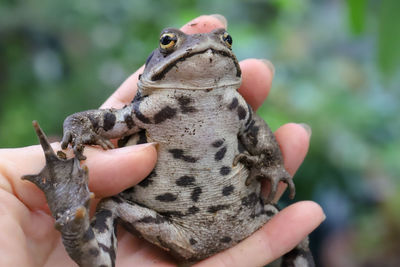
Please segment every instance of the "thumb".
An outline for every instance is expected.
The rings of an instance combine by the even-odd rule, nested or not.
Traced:
[[[154,167],[157,159],[157,152],[155,143],[149,143],[134,146],[130,146],[109,150],[103,150],[91,147],[85,147],[85,154],[88,158],[85,162],[89,169],[89,188],[98,197],[105,197],[114,195],[130,187],[135,185],[147,176]]]

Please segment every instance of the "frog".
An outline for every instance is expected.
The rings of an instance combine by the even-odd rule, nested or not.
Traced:
[[[55,226],[61,233],[66,251],[79,266],[115,266],[117,244],[116,229],[118,223],[133,234],[146,240],[165,250],[183,263],[197,262],[235,245],[255,232],[280,211],[275,200],[279,183],[287,183],[290,199],[295,196],[295,187],[292,176],[285,170],[282,153],[272,131],[264,120],[253,111],[251,107],[238,92],[241,82],[241,68],[232,50],[233,38],[224,28],[201,34],[186,34],[176,28],[166,28],[160,34],[159,45],[150,55],[146,61],[143,73],[139,76],[137,93],[131,103],[119,109],[112,108],[82,111],[68,116],[63,123],[64,132],[61,147],[65,149],[72,147],[75,157],[68,159],[61,150],[56,154],[36,121],[34,127],[45,154],[46,165],[38,175],[24,175],[23,179],[33,182],[45,193],[50,210],[55,220]],[[83,148],[87,145],[96,145],[106,149],[115,148],[112,139],[119,139],[118,145],[123,146],[147,143],[156,143],[158,156],[156,166],[146,178],[136,185],[114,196],[103,199],[98,203],[94,217],[90,218],[90,205],[93,195],[88,188],[88,168],[79,162],[86,159]],[[286,255],[282,262],[287,266],[314,266],[307,239]],[[262,193],[262,182],[268,183],[270,188],[268,195]]]

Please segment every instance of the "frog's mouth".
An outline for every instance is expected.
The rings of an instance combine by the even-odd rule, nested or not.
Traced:
[[[209,47],[199,51],[194,51],[191,49],[186,50],[185,53],[184,53],[173,58],[171,58],[171,61],[164,65],[164,67],[156,71],[151,77],[151,81],[155,82],[156,81],[163,79],[168,72],[175,67],[180,63],[191,57],[198,55],[203,54],[209,51],[210,51],[214,54],[220,55],[224,57],[230,58],[234,63],[236,68],[236,77],[240,78],[241,76],[241,70],[238,62],[235,56],[229,51],[220,50],[213,48]]]
[[[160,80],[165,77],[165,76],[172,68],[176,67],[178,63],[182,62],[191,57],[198,55],[203,54],[210,50],[214,54],[218,54],[225,57],[231,58],[234,63],[236,67],[236,77],[240,77],[242,74],[239,64],[236,58],[233,54],[227,52],[227,51],[212,49],[214,48],[206,48],[206,49],[199,51],[196,52],[188,51],[179,57],[172,60],[166,66],[155,73],[151,78],[152,81],[156,81]]]

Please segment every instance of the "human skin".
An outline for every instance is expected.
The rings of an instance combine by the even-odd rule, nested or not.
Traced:
[[[0,266],[76,266],[65,251],[61,241],[61,235],[54,228],[54,221],[49,212],[44,195],[36,186],[29,182],[20,180],[22,175],[38,173],[44,166],[44,155],[39,145],[15,149],[0,149],[0,230]],[[260,229],[237,245],[200,262],[195,266],[262,266],[276,259],[293,248],[322,222],[325,216],[319,205],[310,201],[302,201],[285,208]],[[123,190],[136,184],[148,175],[155,165],[157,158],[157,151],[153,143],[104,151],[95,147],[86,146],[85,151],[87,158],[85,162],[89,169],[89,188],[99,198],[115,195]],[[132,235],[121,228],[118,232],[117,266],[176,266],[175,262],[167,253],[143,240]],[[269,93],[273,76],[273,68],[271,64],[257,59],[248,59],[240,62],[243,81],[239,91],[255,111],[263,102]],[[283,155],[286,169],[293,176],[307,153],[311,131],[302,124],[289,123],[282,126],[275,133]],[[138,76],[144,69],[140,68],[125,81],[101,107],[119,108],[131,101],[135,95]],[[226,27],[226,21],[219,15],[198,17],[181,28],[187,34],[208,32],[216,28]],[[53,143],[53,149],[60,150],[60,143]],[[285,185],[281,185],[279,197],[285,189]],[[72,156],[72,150],[65,150],[68,156]]]

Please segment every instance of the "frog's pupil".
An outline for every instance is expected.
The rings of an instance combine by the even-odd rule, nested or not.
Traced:
[[[172,38],[170,36],[166,35],[167,36],[163,36],[161,39],[161,43],[162,45],[166,45],[170,43],[172,40]]]
[[[232,45],[232,39],[230,35],[227,35],[224,39],[228,44],[229,42],[229,45]]]

